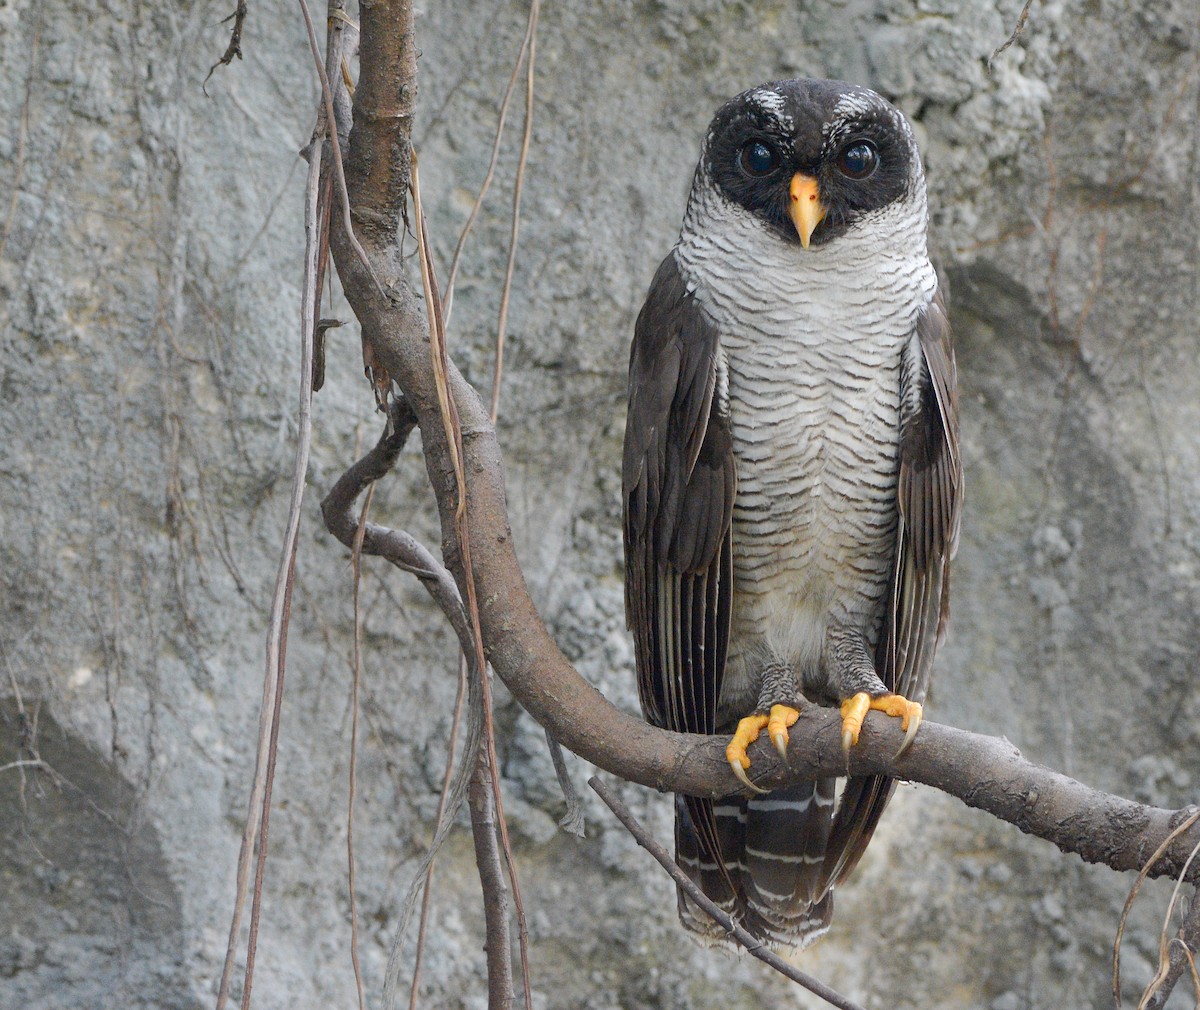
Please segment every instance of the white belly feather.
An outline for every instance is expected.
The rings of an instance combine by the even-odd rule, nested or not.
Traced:
[[[895,496],[901,338],[879,342],[831,342],[821,349],[800,341],[790,345],[740,340],[732,332],[725,348],[729,367],[729,403],[739,481],[733,524],[735,584],[732,648],[735,667],[755,655],[788,663],[805,680],[821,679],[817,668],[829,621],[861,629],[871,640],[877,633],[890,574],[896,519]]]
[[[752,704],[758,675],[766,661],[783,661],[794,670],[801,686],[820,688],[826,679],[821,660],[830,625],[857,628],[872,644],[881,627],[894,552],[900,371],[903,348],[913,335],[917,316],[933,295],[937,279],[924,251],[922,218],[920,241],[897,241],[892,250],[911,250],[904,257],[865,245],[853,229],[826,247],[804,250],[773,235],[746,214],[719,203],[689,209],[710,219],[709,228],[684,227],[676,255],[698,301],[718,325],[723,353],[723,395],[727,398],[739,478],[733,525],[735,591],[730,653],[721,707]],[[713,215],[726,217],[719,228],[710,226]]]

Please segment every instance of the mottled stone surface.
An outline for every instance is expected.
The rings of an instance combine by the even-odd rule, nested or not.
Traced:
[[[501,424],[514,531],[538,604],[570,657],[618,705],[637,707],[621,607],[618,468],[628,337],[651,274],[675,235],[701,134],[716,104],[749,84],[787,75],[839,76],[878,87],[914,117],[927,158],[935,248],[958,336],[968,494],[951,640],[940,660],[930,717],[1012,739],[1026,754],[1101,787],[1174,807],[1198,797],[1200,694],[1193,690],[1200,565],[1200,367],[1196,366],[1199,30],[1192,0],[1035,2],[1024,36],[987,68],[1020,11],[1018,0],[848,0],[842,3],[606,0],[545,6],[538,33],[536,110],[510,319]],[[280,0],[254,0],[239,61],[200,84],[225,42],[227,5],[0,1],[0,653],[0,1008],[211,1006],[231,908],[235,859],[252,769],[266,615],[286,509],[294,440],[303,163],[317,96],[298,10]],[[833,932],[799,962],[872,1008],[1046,1008],[1105,1005],[1113,933],[1130,880],[1080,863],[927,789],[902,788],[855,880],[840,893]],[[328,387],[317,397],[314,453],[301,544],[255,1001],[257,1008],[352,1006],[345,862],[351,615],[347,554],[322,532],[315,503],[378,425],[360,371],[355,327],[331,331]],[[531,934],[535,1007],[598,1009],[815,1006],[752,963],[694,947],[676,926],[670,885],[591,798],[585,842],[552,830],[561,808],[539,729],[500,691],[501,761]],[[430,833],[456,680],[449,635],[414,582],[368,563],[363,585],[366,642],[356,829],[362,957],[376,999],[401,897]],[[498,103],[525,25],[524,5],[459,2],[422,7],[419,142],[434,246],[445,264],[485,171]],[[440,863],[422,1006],[484,1007],[479,899],[467,832],[457,832]],[[519,108],[460,275],[450,337],[460,366],[486,388],[507,238]],[[436,544],[436,528],[415,444],[376,501],[376,515]],[[1122,956],[1130,988],[1150,977],[1168,886],[1144,888]],[[669,801],[628,786],[623,793],[661,839],[670,837]],[[23,757],[19,708],[38,719],[37,750],[57,775],[5,766]]]

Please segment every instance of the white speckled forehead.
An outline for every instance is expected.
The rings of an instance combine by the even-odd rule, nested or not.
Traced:
[[[782,95],[772,89],[763,87],[755,89],[748,94],[747,98],[766,114],[774,118],[784,130],[790,132],[794,126],[793,117],[785,112],[786,103]]]
[[[907,118],[881,96],[868,88],[856,88],[840,98],[829,121],[823,126],[823,142],[835,145],[841,141],[852,125],[866,117],[879,117],[882,113],[886,115],[907,140],[915,153],[915,138]]]
[[[865,116],[874,112],[878,112],[881,107],[886,107],[886,103],[877,93],[865,88],[858,88],[844,94],[838,101],[834,111],[834,120]]]

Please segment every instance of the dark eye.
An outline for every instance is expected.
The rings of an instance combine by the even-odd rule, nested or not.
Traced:
[[[874,173],[879,164],[879,155],[874,145],[868,141],[857,141],[841,151],[837,160],[837,167],[842,174],[849,178],[857,180],[865,179]]]
[[[771,145],[759,140],[749,142],[742,147],[738,159],[741,168],[748,176],[759,177],[765,176],[772,172],[780,163],[780,155]]]

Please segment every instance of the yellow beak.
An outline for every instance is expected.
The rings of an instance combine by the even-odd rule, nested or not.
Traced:
[[[826,217],[827,210],[819,198],[817,180],[801,173],[795,173],[790,184],[790,200],[788,212],[794,224],[803,247],[808,250],[812,233],[820,222]]]

